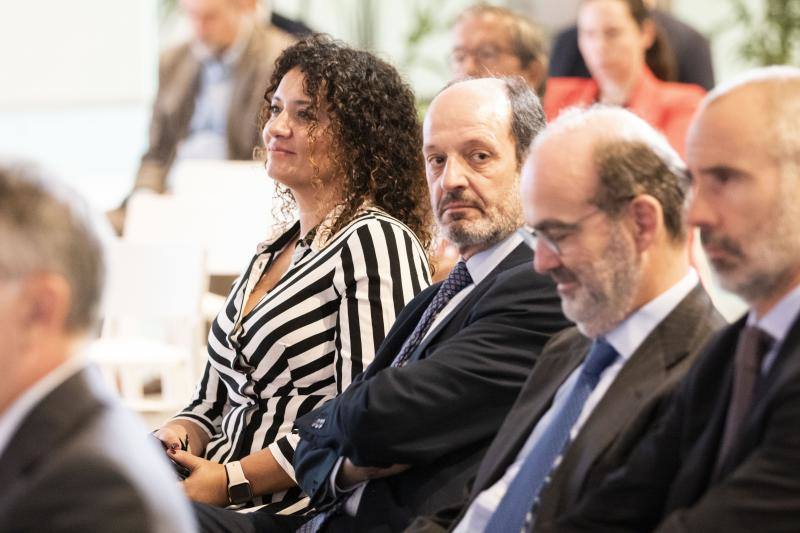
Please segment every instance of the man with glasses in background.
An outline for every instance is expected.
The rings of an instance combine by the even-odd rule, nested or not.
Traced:
[[[551,339],[481,464],[467,500],[458,508],[442,509],[435,517],[417,519],[411,530],[434,531],[455,525],[454,531],[512,531],[548,525],[627,458],[629,452],[665,407],[672,388],[688,369],[706,340],[723,323],[689,264],[684,206],[689,183],[684,164],[663,137],[639,118],[620,108],[601,107],[566,112],[535,141],[523,172],[522,185],[526,228],[519,231],[534,250],[534,269],[550,275],[557,284],[565,315],[577,324]]]
[[[449,58],[454,80],[466,77],[521,76],[541,97],[547,73],[548,62],[543,35],[531,20],[517,13],[502,7],[479,4],[468,8],[459,14],[453,28],[453,47]]]
[[[459,14],[453,26],[453,45],[449,58],[453,79],[493,77],[520,76],[539,97],[543,96],[547,75],[548,61],[543,34],[530,19],[506,8],[478,3],[466,9]],[[437,281],[444,279],[459,257],[457,248],[443,238],[433,258],[436,267],[433,279]]]

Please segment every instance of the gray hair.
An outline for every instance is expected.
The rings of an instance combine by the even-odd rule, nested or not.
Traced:
[[[545,131],[546,119],[540,99],[521,76],[506,76],[493,78],[502,82],[508,99],[511,112],[510,126],[512,137],[515,143],[515,153],[517,161],[517,170],[521,169],[532,143],[541,132]],[[466,77],[448,82],[436,95],[457,84],[486,78]]]
[[[524,162],[532,142],[546,127],[546,118],[539,98],[526,82],[518,76],[500,78],[504,83],[511,110],[511,129],[515,144],[518,170]]]
[[[105,276],[105,267],[102,242],[93,213],[75,192],[60,184],[47,180],[29,165],[0,163],[0,243],[0,279],[16,279],[39,273],[53,273],[64,277],[71,290],[71,304],[65,324],[68,331],[75,333],[88,330],[96,322]]]
[[[533,144],[537,146],[549,137],[579,130],[591,129],[598,134],[593,151],[594,167],[598,177],[598,187],[592,202],[610,215],[619,215],[629,200],[639,194],[647,194],[658,200],[662,208],[665,227],[673,241],[682,242],[686,237],[686,201],[690,183],[685,163],[662,135],[638,116],[619,107],[599,105],[588,108],[571,108],[562,113]]]

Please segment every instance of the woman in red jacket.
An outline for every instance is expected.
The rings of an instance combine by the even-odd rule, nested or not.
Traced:
[[[637,114],[662,132],[677,151],[683,153],[685,135],[690,119],[705,92],[700,86],[662,81],[655,77],[647,61],[658,62],[659,58],[668,58],[671,52],[658,32],[649,12],[641,0],[584,0],[580,6],[578,16],[578,34],[580,50],[593,78],[551,78],[548,82],[544,102],[545,111],[549,119],[555,118],[561,110],[569,106],[599,103],[622,106]]]

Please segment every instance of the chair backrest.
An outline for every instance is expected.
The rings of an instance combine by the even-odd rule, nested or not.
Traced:
[[[272,200],[274,193],[274,182],[266,176],[264,169],[258,164],[250,162],[186,161],[180,163],[175,176],[174,195],[156,195],[151,193],[135,194],[127,204],[124,238],[132,242],[186,242],[198,244],[206,250],[208,272],[212,275],[238,275],[255,252],[256,245],[268,236],[272,222]]]
[[[108,276],[102,309],[103,325],[101,336],[86,347],[86,355],[98,365],[129,406],[140,411],[174,411],[184,404],[189,396],[189,386],[197,376],[203,356],[202,350],[204,327],[200,301],[208,286],[208,277],[205,271],[205,254],[201,248],[193,244],[157,243],[135,243],[122,241],[111,242],[108,248]],[[157,397],[146,397],[147,384],[155,379],[160,392]]]
[[[103,310],[105,316],[145,319],[168,319],[199,318],[201,298],[207,288],[208,280],[205,268],[205,254],[201,247],[188,243],[140,243],[121,240],[111,243],[108,249],[108,275]]]
[[[135,243],[117,240],[108,249],[108,277],[102,311],[103,321],[102,337],[140,338],[150,338],[184,347],[194,353],[201,347],[203,320],[201,301],[208,287],[208,276],[205,269],[205,257],[202,249],[192,244],[158,243]]]

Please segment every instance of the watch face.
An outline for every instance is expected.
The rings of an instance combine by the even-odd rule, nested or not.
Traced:
[[[235,504],[243,503],[249,501],[252,497],[250,487],[248,483],[241,483],[229,487],[228,490],[230,501]]]

